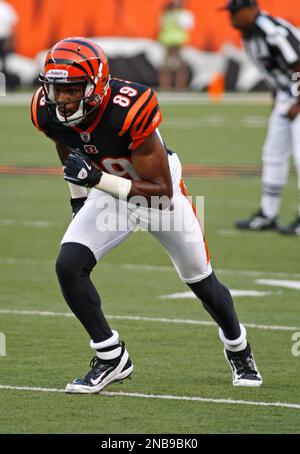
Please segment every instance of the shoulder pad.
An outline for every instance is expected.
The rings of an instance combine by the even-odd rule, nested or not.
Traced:
[[[132,141],[131,148],[133,150],[137,148],[146,138],[149,135],[158,127],[161,122],[161,113],[155,92],[150,88],[141,84],[124,81],[113,80],[111,97],[112,115],[112,121],[120,137],[127,133],[130,135]]]
[[[44,132],[46,129],[46,125],[48,117],[48,114],[47,109],[45,104],[44,93],[42,87],[40,87],[35,93],[33,96],[31,104],[31,118],[32,122],[36,128]]]

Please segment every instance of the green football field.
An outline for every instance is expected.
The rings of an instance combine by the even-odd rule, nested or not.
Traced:
[[[245,324],[264,383],[261,388],[232,388],[230,369],[225,361],[216,326],[198,301],[185,294],[189,289],[180,281],[167,255],[149,233],[137,232],[123,244],[106,256],[93,272],[93,280],[101,295],[102,305],[112,327],[118,331],[125,342],[135,366],[132,379],[110,385],[103,393],[95,395],[67,395],[62,391],[69,381],[86,373],[92,355],[87,334],[70,312],[60,292],[54,268],[61,238],[70,220],[69,189],[61,176],[0,175],[1,214],[0,219],[0,330],[7,343],[0,350],[0,433],[6,433],[187,434],[226,433],[300,433],[300,389],[299,385],[300,349],[296,342],[300,337],[300,269],[299,265],[300,239],[280,236],[276,233],[245,233],[234,230],[233,222],[240,217],[247,216],[258,208],[261,182],[258,171],[244,176],[238,170],[235,175],[216,178],[186,176],[185,180],[191,194],[205,196],[205,231],[213,267],[220,280],[234,291],[235,306],[241,321]],[[160,129],[168,146],[177,152],[184,164],[246,168],[260,166],[261,153],[270,107],[262,104],[162,104],[164,123]],[[29,119],[28,106],[0,106],[1,126],[1,143],[0,166],[55,167],[58,163],[53,144],[33,128]],[[297,195],[295,172],[291,174],[282,204],[281,222],[290,222],[296,214]]]

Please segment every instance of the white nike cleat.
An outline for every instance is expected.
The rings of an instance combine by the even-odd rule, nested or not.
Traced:
[[[233,380],[233,386],[239,386],[258,387],[262,385],[263,381],[255,363],[254,358],[252,354],[250,345],[248,342],[246,349],[238,352],[234,352],[224,349],[225,358],[228,362],[232,370]]]
[[[79,378],[76,379],[71,383],[66,386],[66,393],[79,393],[86,394],[99,392],[110,383],[128,378],[131,374],[133,369],[133,365],[123,342],[121,344],[122,349],[120,356],[112,360],[105,360],[101,359],[96,356],[91,360],[90,365],[91,369],[83,379]]]

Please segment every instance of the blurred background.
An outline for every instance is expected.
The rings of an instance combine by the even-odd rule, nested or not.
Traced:
[[[215,93],[224,89],[243,91],[261,90],[265,88],[260,75],[254,66],[247,59],[241,46],[239,33],[231,27],[228,12],[217,11],[219,7],[224,5],[225,0],[188,0],[184,1],[156,0],[68,0],[55,1],[50,0],[5,0],[13,9],[15,17],[11,19],[13,40],[5,60],[5,69],[8,89],[36,84],[38,74],[41,69],[46,50],[59,40],[69,36],[82,36],[91,37],[102,46],[110,58],[111,72],[113,76],[133,80],[166,90],[170,89],[203,91],[208,89]],[[300,27],[300,10],[297,0],[260,0],[260,6],[271,14],[278,15]],[[182,29],[182,35],[172,36],[172,19],[165,17],[173,2],[183,12],[177,21]],[[182,70],[177,77],[178,66]]]

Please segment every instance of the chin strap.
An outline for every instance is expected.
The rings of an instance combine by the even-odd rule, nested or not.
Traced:
[[[83,99],[80,103],[78,110],[72,115],[71,116],[66,118],[66,117],[60,114],[59,111],[58,107],[56,107],[56,115],[59,121],[65,126],[73,126],[78,124],[82,121],[83,113]]]

